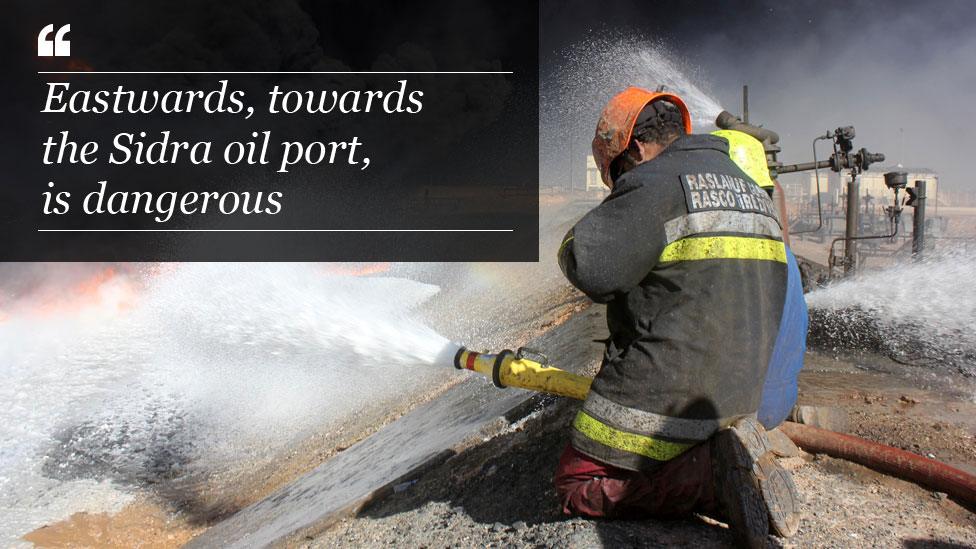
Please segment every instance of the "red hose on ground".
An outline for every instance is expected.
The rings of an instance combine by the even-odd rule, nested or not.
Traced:
[[[778,428],[798,446],[810,453],[821,453],[861,464],[870,468],[921,484],[949,495],[970,505],[976,505],[976,477],[965,472],[934,460],[855,436],[835,432],[807,425],[790,422],[785,422]]]

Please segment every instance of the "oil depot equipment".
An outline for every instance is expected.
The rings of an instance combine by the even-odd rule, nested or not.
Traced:
[[[717,115],[715,123],[718,128],[739,131],[752,136],[763,143],[771,176],[775,179],[779,174],[814,170],[816,175],[818,215],[818,224],[814,229],[792,232],[797,234],[819,231],[823,226],[823,208],[821,204],[819,170],[827,168],[837,173],[847,170],[850,176],[847,186],[847,208],[845,236],[832,242],[828,264],[832,272],[833,266],[842,266],[846,275],[852,273],[856,267],[856,241],[871,238],[890,238],[895,235],[859,236],[859,175],[873,164],[884,161],[885,157],[883,153],[873,153],[864,148],[855,151],[853,141],[856,133],[853,126],[843,126],[817,137],[813,141],[814,162],[791,164],[783,164],[778,161],[778,155],[781,151],[778,134],[770,129],[754,125],[740,119],[726,110]],[[833,151],[829,159],[822,160],[816,159],[816,143],[822,140],[833,141]],[[834,258],[833,245],[839,241],[846,243],[843,258]],[[747,102],[744,87],[744,112],[748,112]],[[896,201],[892,214],[901,213]],[[894,224],[897,231],[897,217],[891,217]],[[781,192],[780,206],[784,206]]]
[[[851,435],[826,430],[798,423],[784,422],[780,429],[800,447],[809,452],[822,453],[851,461],[939,490],[967,504],[976,505],[976,476],[937,461]],[[593,379],[551,366],[547,357],[538,351],[521,347],[518,351],[504,350],[496,354],[471,351],[460,346],[453,359],[454,368],[473,371],[491,379],[495,386],[500,388],[513,387],[582,400],[586,399]]]
[[[839,174],[847,171],[845,226],[844,236],[833,240],[828,257],[828,277],[832,274],[835,267],[841,267],[845,276],[856,272],[858,257],[858,241],[892,239],[897,235],[903,206],[914,207],[912,229],[912,257],[916,260],[923,259],[925,244],[925,220],[926,182],[918,179],[912,188],[907,185],[907,172],[890,172],[885,174],[885,185],[895,193],[892,205],[883,208],[890,229],[887,234],[862,235],[860,188],[859,175],[869,169],[870,165],[885,161],[885,154],[871,152],[865,148],[855,149],[853,142],[856,134],[854,126],[842,126],[813,138],[813,162],[783,164],[778,159],[780,134],[770,129],[749,122],[748,86],[743,86],[743,115],[742,119],[727,111],[722,111],[716,118],[715,123],[720,129],[737,130],[752,136],[763,144],[771,177],[775,180],[779,174],[814,171],[817,194],[817,224],[813,228],[788,231],[784,227],[784,240],[788,242],[789,234],[813,233],[822,230],[824,223],[820,169],[828,169]],[[832,141],[833,150],[829,158],[822,160],[817,158],[817,142]],[[834,253],[834,246],[839,242],[844,242],[844,254],[839,256]],[[907,200],[899,204],[899,192],[903,188],[907,195]],[[785,212],[785,199],[780,191],[780,206]]]

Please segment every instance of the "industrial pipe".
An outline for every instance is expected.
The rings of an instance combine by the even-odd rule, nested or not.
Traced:
[[[914,260],[918,261],[922,260],[925,246],[925,220],[926,194],[926,180],[916,180],[914,190],[909,193],[911,197],[909,204],[915,208],[913,216],[912,256]]]
[[[845,275],[852,274],[856,267],[857,253],[857,242],[860,223],[860,196],[859,192],[860,186],[856,174],[852,174],[850,180],[847,184],[847,200],[846,223],[844,243],[845,243],[844,260],[844,271]],[[834,265],[830,265],[831,270]]]
[[[515,387],[577,399],[584,400],[589,391],[592,379],[550,366],[545,355],[531,349],[521,348],[516,351],[504,350],[496,354],[473,352],[461,346],[454,357],[454,368],[475,371],[491,379],[498,388]]]
[[[774,186],[776,190],[777,202],[781,218],[782,236],[784,244],[788,247],[791,245],[790,240],[789,216],[785,196],[785,192],[779,183],[777,179],[772,179]]]
[[[723,111],[716,117],[715,125],[721,129],[740,131],[749,135],[762,142],[774,145],[779,142],[779,135],[774,131],[744,122],[734,115],[727,111]]]
[[[812,426],[790,422],[785,422],[778,428],[799,446],[809,453],[821,453],[861,464],[873,469],[915,482],[945,493],[970,505],[976,505],[976,477],[946,464],[905,451],[850,435],[830,431]]]
[[[777,174],[794,173],[794,172],[807,171],[819,169],[831,168],[832,164],[831,160],[822,160],[818,161],[777,166],[775,168]]]

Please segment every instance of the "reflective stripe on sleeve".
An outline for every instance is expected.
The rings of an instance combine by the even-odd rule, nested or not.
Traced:
[[[577,415],[574,421],[573,426],[579,433],[605,446],[619,450],[647,457],[659,461],[669,461],[691,448],[696,443],[684,443],[667,441],[653,438],[649,436],[626,432],[614,428],[600,421],[581,410]]]
[[[786,263],[786,251],[783,242],[769,239],[733,236],[712,236],[710,237],[691,237],[678,240],[666,246],[659,259],[660,262],[688,261],[697,260],[720,259],[763,260]]]
[[[571,232],[561,244],[557,252],[557,257],[561,256],[564,250],[569,243],[574,240],[574,236]]]

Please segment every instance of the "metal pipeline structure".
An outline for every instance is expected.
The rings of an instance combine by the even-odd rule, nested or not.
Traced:
[[[821,453],[861,464],[870,468],[941,491],[968,505],[976,505],[976,477],[937,461],[858,437],[791,422],[785,422],[778,428],[803,449],[812,453]],[[514,387],[581,400],[585,400],[593,379],[551,366],[547,357],[536,350],[521,348],[516,351],[504,350],[496,354],[475,352],[461,346],[454,357],[454,368],[473,371],[491,379],[497,388]]]
[[[784,242],[789,243],[789,234],[818,233],[824,226],[824,216],[819,169],[828,169],[839,174],[846,171],[850,176],[846,186],[846,224],[844,236],[833,241],[828,259],[829,277],[836,266],[842,267],[845,275],[851,274],[856,270],[858,257],[858,242],[865,240],[892,239],[897,235],[898,215],[903,210],[897,200],[897,189],[889,183],[891,177],[902,177],[901,171],[885,174],[886,184],[896,193],[894,205],[885,208],[889,222],[893,227],[888,234],[861,235],[862,223],[860,212],[861,200],[858,176],[872,164],[885,161],[885,154],[873,153],[864,148],[855,150],[852,142],[855,135],[854,126],[843,126],[813,139],[813,161],[793,164],[781,164],[776,157],[781,151],[778,133],[769,129],[749,122],[748,86],[743,86],[743,114],[741,119],[725,110],[717,116],[715,123],[718,128],[740,131],[752,136],[763,143],[771,176],[780,192],[780,210],[785,213],[785,201],[777,180],[778,175],[806,171],[814,171],[817,197],[817,223],[815,227],[799,229],[784,226]],[[905,205],[914,207],[912,239],[912,255],[914,260],[921,260],[924,254],[925,236],[925,181],[916,181],[916,186],[905,189],[911,198]],[[817,159],[817,142],[822,140],[833,141],[833,151],[827,160]],[[832,252],[837,241],[845,244],[843,256],[838,257]]]

